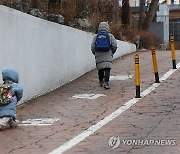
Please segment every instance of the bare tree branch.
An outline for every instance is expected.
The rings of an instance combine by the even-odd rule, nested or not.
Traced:
[[[140,6],[139,15],[138,26],[138,30],[141,30],[142,28],[143,23],[145,18],[145,0],[140,0]]]
[[[152,22],[154,17],[157,10],[158,5],[159,1],[160,0],[152,0],[152,2],[151,3],[148,11],[143,25],[142,28],[144,30],[148,30]]]

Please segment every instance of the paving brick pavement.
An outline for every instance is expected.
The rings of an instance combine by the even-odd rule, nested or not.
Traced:
[[[1,142],[0,147],[1,154],[5,154],[9,153],[14,154],[47,154],[70,140],[114,111],[135,96],[134,76],[130,79],[122,81],[112,80],[110,82],[111,90],[105,90],[98,86],[97,74],[97,70],[95,70],[85,74],[76,80],[66,85],[65,85],[50,93],[30,101],[18,107],[18,118],[22,121],[29,119],[53,118],[57,118],[61,119],[50,126],[19,126],[18,128],[2,131],[0,133]],[[98,130],[81,142],[65,152],[66,154],[83,153],[92,154],[96,153],[101,154],[117,153],[142,154],[148,153],[149,154],[171,154],[169,153],[179,154],[180,148],[180,122],[179,118],[180,100],[179,90],[180,84],[180,70],[178,70],[152,92],[148,95],[140,100],[134,105],[107,124]],[[151,56],[151,52],[140,52],[141,90],[142,91],[146,89],[154,83],[154,76]],[[134,75],[134,57],[135,53],[123,57],[114,61],[111,75]],[[172,68],[171,57],[171,51],[157,51],[157,56],[159,72],[160,77]],[[162,140],[171,140],[176,145],[158,145],[152,144],[136,145],[130,142],[133,140],[150,141],[154,140],[166,142]],[[106,95],[93,100],[94,99],[71,99],[76,94],[102,94]],[[108,139],[113,136],[118,136],[121,142],[121,143],[118,147],[114,149],[108,145]],[[180,51],[176,51],[177,63],[180,62]],[[128,141],[125,145],[123,142]]]

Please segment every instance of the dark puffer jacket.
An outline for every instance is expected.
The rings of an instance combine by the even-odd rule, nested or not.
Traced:
[[[92,42],[91,47],[92,52],[95,56],[97,69],[110,68],[112,67],[113,54],[116,52],[117,46],[117,42],[113,35],[110,33],[109,33],[110,37],[111,48],[108,52],[96,51],[95,45],[97,34],[95,34],[95,35]],[[109,28],[109,26],[107,22],[101,22],[99,25],[98,32],[103,31],[109,32]]]

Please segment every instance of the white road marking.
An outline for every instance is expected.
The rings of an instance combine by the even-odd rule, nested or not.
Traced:
[[[180,63],[179,63],[176,65],[177,69],[171,69],[160,78],[161,83],[155,83],[141,93],[141,98],[133,98],[127,102],[122,106],[121,106],[111,114],[106,117],[97,123],[86,130],[69,141],[65,143],[56,149],[49,153],[50,154],[60,154],[66,151],[74,146],[85,139],[96,131],[102,127],[107,124],[118,116],[125,111],[135,104],[141,99],[150,93],[154,90],[170,76],[177,70],[180,68]]]
[[[19,125],[18,123],[18,126],[49,126],[53,124],[55,122],[60,120],[57,118],[53,119],[49,118],[42,118],[40,119],[27,119],[26,121],[22,121]]]
[[[93,100],[98,98],[102,96],[107,96],[103,94],[78,94],[74,95],[71,99],[89,99]]]
[[[115,76],[110,76],[110,80],[127,80],[132,78],[134,76],[132,75],[117,75]]]

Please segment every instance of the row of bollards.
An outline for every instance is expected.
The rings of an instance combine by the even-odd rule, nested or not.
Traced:
[[[136,94],[135,98],[141,98],[140,93],[140,75],[139,60],[139,56],[137,53],[135,56],[135,78],[136,90]],[[152,58],[154,70],[155,79],[155,83],[160,83],[159,79],[158,68],[155,49],[153,46],[151,49],[152,54]],[[172,61],[173,69],[176,69],[176,60],[175,51],[174,36],[171,36],[170,39],[170,44],[172,57]]]

